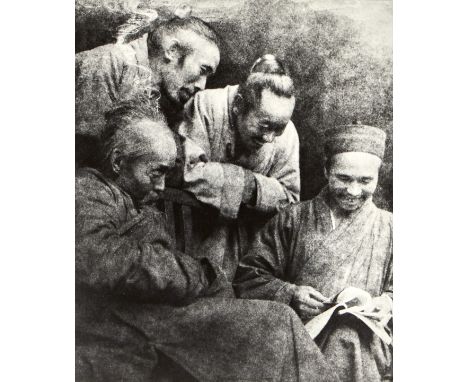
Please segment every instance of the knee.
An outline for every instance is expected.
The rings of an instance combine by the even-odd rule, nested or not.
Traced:
[[[328,334],[328,343],[336,345],[348,349],[359,349],[361,342],[360,333],[358,329],[344,322],[341,322],[332,328]]]

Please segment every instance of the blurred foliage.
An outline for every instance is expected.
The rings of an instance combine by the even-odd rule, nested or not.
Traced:
[[[197,1],[193,5],[195,15],[204,18],[204,12],[211,15],[207,18],[223,38],[221,63],[215,76],[209,81],[208,86],[212,88],[239,83],[245,76],[254,60],[264,53],[274,53],[288,65],[297,89],[297,101],[293,119],[298,131],[301,143],[301,165],[302,199],[310,199],[318,193],[325,183],[323,172],[323,144],[324,132],[335,125],[349,123],[355,120],[383,128],[388,134],[388,147],[375,200],[380,207],[392,210],[393,190],[392,172],[393,152],[393,136],[392,132],[393,102],[392,52],[383,49],[377,53],[368,46],[365,31],[357,20],[332,10],[314,10],[308,1],[268,0],[253,0],[235,8],[226,6],[226,14],[222,13],[224,2],[208,2],[215,8],[212,13],[206,5],[197,12]],[[76,51],[88,49],[101,44],[113,42],[116,28],[129,17],[123,9],[85,8],[77,6],[76,27]],[[163,5],[155,8],[165,13],[169,12],[168,1],[151,1]]]

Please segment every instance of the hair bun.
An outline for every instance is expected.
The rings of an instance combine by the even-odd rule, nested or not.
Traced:
[[[249,73],[261,73],[270,74],[287,75],[286,69],[283,63],[272,54],[266,54],[256,60],[251,69]]]
[[[188,18],[191,16],[192,12],[192,8],[188,5],[182,5],[175,10],[174,15],[176,18],[183,19]]]

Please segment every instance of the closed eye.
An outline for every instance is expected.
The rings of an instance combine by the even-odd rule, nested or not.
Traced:
[[[348,182],[351,181],[351,178],[347,176],[343,175],[337,175],[337,178],[342,181],[344,182]]]
[[[365,178],[361,178],[360,181],[362,184],[370,184],[368,183],[372,182],[373,178],[369,178],[367,177]]]

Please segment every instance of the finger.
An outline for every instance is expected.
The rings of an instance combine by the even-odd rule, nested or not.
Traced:
[[[311,317],[319,315],[321,313],[320,309],[314,308],[309,307],[309,306],[304,305],[300,307],[299,306],[299,311],[300,311],[302,316]]]
[[[330,299],[324,296],[318,291],[312,288],[311,287],[308,291],[309,295],[316,300],[317,300],[323,303],[327,303],[330,302]]]
[[[322,302],[315,300],[311,298],[307,298],[302,300],[299,302],[311,308],[318,309],[323,309],[325,306]]]

